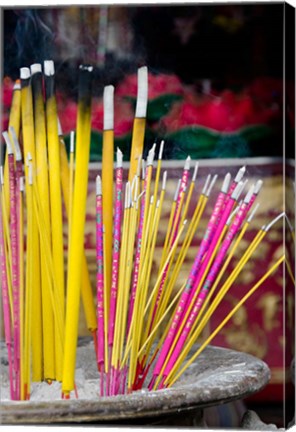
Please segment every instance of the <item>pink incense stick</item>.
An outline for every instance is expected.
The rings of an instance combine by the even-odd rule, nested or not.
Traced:
[[[12,145],[9,136],[7,132],[2,132],[7,146],[9,177],[10,205],[10,226],[11,248],[12,281],[13,300],[14,318],[13,326],[14,354],[14,364],[16,380],[16,383],[19,383],[20,373],[19,356],[20,326],[20,309],[19,286],[20,277],[19,276],[19,256],[18,235],[17,212],[16,176],[15,169],[15,160]],[[20,399],[19,388],[19,384],[16,387],[16,398]]]
[[[246,196],[243,202],[239,208],[234,220],[225,238],[222,243],[221,247],[212,265],[200,292],[190,315],[176,345],[168,363],[163,373],[163,377],[166,378],[177,360],[200,310],[209,290],[212,285],[230,246],[242,223],[246,216],[248,209],[248,205],[254,193],[254,186],[252,186]],[[225,223],[229,224],[230,220]],[[213,245],[217,243],[213,241]],[[222,218],[221,223],[222,225]]]
[[[20,289],[20,264],[19,260],[20,258],[19,254],[20,242],[20,217],[19,219],[20,211],[20,203],[23,186],[23,178],[24,174],[22,160],[22,155],[20,146],[14,127],[9,126],[9,131],[13,142],[15,155],[15,165],[16,187],[16,211],[17,219],[16,217],[17,235],[16,239],[17,249],[17,258],[18,290],[19,293]],[[16,353],[15,353],[17,368],[19,372],[17,379],[16,390],[17,398],[20,399],[20,375],[19,377],[20,369],[20,327],[19,325],[18,338],[16,342],[15,341],[16,347],[15,345]],[[20,299],[18,294],[18,306],[19,314],[18,318],[20,321]]]
[[[123,170],[122,165],[123,155],[118,147],[117,152],[116,184],[115,189],[115,206],[113,240],[112,269],[111,291],[110,302],[110,313],[108,333],[109,357],[109,365],[111,366],[112,351],[114,339],[114,330],[115,326],[116,310],[118,286],[118,277],[120,254],[121,227],[122,213],[122,204],[123,182]],[[111,368],[109,368],[106,387],[108,396],[109,390],[111,383]]]
[[[254,188],[254,192],[252,196],[248,205],[248,209],[246,210],[249,210],[252,206],[255,200],[258,195],[261,188],[263,184],[263,182],[260,178],[256,183]]]
[[[7,263],[6,258],[5,245],[3,231],[3,216],[1,211],[0,214],[0,257],[1,279],[2,302],[3,314],[4,326],[5,340],[7,348],[8,356],[9,372],[10,392],[10,396],[11,400],[15,400],[16,396],[14,384],[14,362],[12,352],[11,322],[9,301],[8,286]],[[1,165],[1,172],[0,170],[2,192],[3,190],[3,168]]]
[[[116,310],[116,306],[118,286],[118,276],[120,253],[121,226],[122,214],[122,204],[123,182],[122,154],[119,148],[117,150],[117,162],[116,175],[115,198],[115,206],[113,240],[112,270],[111,294],[110,299],[110,315],[109,320],[108,339],[108,343],[111,348],[113,346],[114,338],[114,333]]]
[[[105,352],[104,339],[104,268],[103,264],[104,260],[103,233],[102,205],[102,188],[100,175],[96,177],[96,218],[97,216],[96,225],[96,248],[97,270],[97,314],[98,328],[97,332],[98,350],[97,360],[98,362],[99,368],[103,373],[104,369]]]

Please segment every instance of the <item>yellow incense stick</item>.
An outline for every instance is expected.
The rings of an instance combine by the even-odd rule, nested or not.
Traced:
[[[111,285],[112,255],[113,231],[113,174],[114,152],[114,87],[110,85],[105,87],[103,96],[104,110],[103,135],[102,164],[103,212],[103,222],[105,230],[106,248],[106,255],[104,256],[106,271],[106,279],[105,279],[107,299],[107,308],[105,311],[109,310]]]
[[[11,107],[9,117],[9,127],[13,127],[18,137],[19,134],[20,127],[21,111],[21,93],[20,88],[21,90],[19,79],[15,83],[13,90],[13,94]],[[4,180],[5,202],[6,208],[9,216],[10,212],[10,196],[9,192],[8,169],[8,160],[6,152],[4,167]],[[11,142],[13,142],[11,135],[9,133]]]
[[[74,131],[71,131],[70,136],[70,151],[69,170],[70,174],[69,175],[69,207],[68,228],[68,242],[70,241],[71,223],[72,213],[72,209],[73,205],[72,204],[73,200],[73,196],[74,176],[74,135],[75,135]],[[60,158],[61,160],[61,156],[60,154]],[[68,243],[68,247],[69,249],[69,245]]]
[[[40,63],[31,65],[33,99],[34,109],[35,142],[36,150],[36,177],[39,193],[42,198],[41,204],[43,207],[43,213],[45,217],[46,228],[49,233],[51,229],[50,216],[48,172],[46,133],[46,127],[44,107],[44,103],[42,93],[42,75]],[[42,301],[43,346],[44,366],[44,377],[47,381],[55,379],[55,354],[54,331],[54,320],[50,296],[50,291],[51,287],[48,284],[45,268],[46,264],[46,257],[45,252],[40,246],[41,272]]]
[[[87,264],[87,260],[84,251],[82,261],[82,268],[81,291],[82,300],[87,326],[87,327],[91,332],[95,332],[97,328],[97,323],[95,305],[94,298]],[[69,226],[70,208],[70,190],[69,192],[70,173],[67,156],[64,140],[63,141],[61,127],[59,133],[60,137],[60,152],[61,174],[61,179],[64,202],[66,213],[68,217],[68,224]]]
[[[207,339],[190,359],[184,366],[178,374],[174,376],[174,378],[169,381],[169,375],[164,383],[168,386],[166,387],[171,387],[176,381],[195,360],[217,334],[225,325],[232,317],[241,306],[264,282],[276,269],[285,259],[284,255],[277,260],[277,261],[265,274],[248,292],[238,303],[233,309],[215,330]]]
[[[88,178],[88,168],[90,145],[91,123],[91,75],[93,68],[90,66],[80,66],[79,73],[79,94],[76,144],[76,170],[73,197],[73,206],[71,226],[71,241],[69,253],[69,263],[67,285],[67,294],[64,355],[62,390],[67,397],[74,388],[74,381],[76,357],[76,351],[78,332],[78,325],[82,270],[82,263],[84,239],[84,231]]]
[[[130,182],[132,181],[137,172],[138,159],[142,155],[143,151],[144,138],[145,132],[146,121],[146,117],[148,94],[148,71],[145,66],[138,69],[138,87],[137,100],[134,123],[133,126],[130,161],[129,176],[128,178]]]
[[[55,275],[56,279],[56,286],[53,288],[58,292],[59,300],[62,310],[62,321],[64,318],[65,299],[64,278],[64,259],[63,236],[62,204],[61,189],[60,166],[60,156],[58,130],[58,123],[57,110],[54,87],[54,80],[55,74],[53,61],[47,59],[44,64],[46,99],[46,118],[48,145],[49,177],[50,208],[52,237],[52,251]],[[57,334],[55,338],[56,343],[55,348],[55,363],[56,377],[58,381],[62,381],[63,350],[61,350],[58,341]]]
[[[38,187],[33,182],[33,205],[39,231],[41,243],[43,248],[45,252],[46,262],[45,270],[48,283],[50,300],[57,329],[57,338],[56,345],[57,343],[62,351],[63,347],[63,315],[62,306],[60,303],[60,299],[57,290],[54,290],[56,283],[55,269],[54,269],[52,252],[51,247],[51,241],[50,232],[47,231],[47,225],[46,227],[45,217],[41,203],[41,199],[38,191]]]
[[[35,222],[35,218],[32,206],[27,210],[27,219],[32,221],[32,239],[31,243],[32,253],[32,260],[34,264],[34,271],[32,277],[32,287],[33,291],[32,295],[34,299],[32,307],[32,313],[34,317],[34,325],[32,328],[32,381],[41,381],[43,378],[43,356],[42,323],[41,281],[40,266],[40,253],[38,229]],[[30,83],[30,70],[27,68],[21,68],[20,74],[21,80],[21,100],[22,132],[24,152],[24,158],[30,157],[32,164],[32,168],[34,172],[36,165],[35,142],[33,111],[32,89]],[[26,179],[28,176],[28,167],[25,163],[25,167]],[[29,185],[26,181],[26,193],[28,193]],[[29,259],[26,265],[30,265]],[[30,213],[32,210],[33,214]]]

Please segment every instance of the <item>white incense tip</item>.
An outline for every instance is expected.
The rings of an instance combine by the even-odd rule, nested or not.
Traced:
[[[239,190],[238,189],[238,194],[236,199],[240,198],[239,197],[242,193],[245,187],[248,182],[248,179],[245,179],[247,180],[241,182],[242,184]]]
[[[235,200],[237,200],[242,190],[244,184],[241,180],[236,186],[233,192],[232,193],[231,198]]]
[[[29,162],[28,165],[28,184],[31,185],[33,184],[33,166],[31,162]]]
[[[63,135],[63,132],[59,118],[57,119],[58,121],[58,135],[61,136]]]
[[[104,115],[103,126],[104,130],[113,130],[114,128],[114,86],[110,85],[104,87],[103,99]]]
[[[142,179],[144,180],[145,179],[145,175],[146,165],[144,159],[142,159]]]
[[[117,168],[122,168],[123,162],[123,154],[119,148],[117,147],[116,159],[117,161]]]
[[[236,181],[234,182],[238,182],[236,183],[240,182],[244,175],[246,170],[246,167],[244,166],[240,168],[234,180]]]
[[[165,190],[166,188],[167,175],[167,171],[164,171],[163,175],[162,184],[162,190]]]
[[[4,178],[3,171],[3,167],[1,164],[0,169],[0,180],[2,187],[4,184]]]
[[[9,155],[13,154],[13,149],[12,144],[11,142],[7,131],[6,131],[2,133],[4,139],[7,147],[7,152]]]
[[[44,63],[44,74],[47,76],[53,76],[55,73],[54,62],[51,60],[45,60]]]
[[[15,83],[13,87],[13,90],[20,90],[21,88],[20,82],[18,81],[16,82]]]
[[[29,79],[31,75],[30,70],[30,69],[26,67],[22,67],[21,69],[20,67],[20,78],[23,79]]]
[[[226,194],[229,188],[231,177],[230,173],[227,173],[225,176],[222,186],[221,191]]]
[[[138,158],[137,173],[137,177],[140,177],[141,171],[142,156],[141,154]]]
[[[21,176],[20,179],[19,187],[21,192],[24,192],[24,178],[25,177]]]
[[[160,144],[160,146],[158,158],[160,160],[162,160],[164,145],[164,140],[162,140]]]
[[[275,218],[265,227],[265,231],[267,231],[280,219],[285,216],[285,212],[283,212],[280,214]]]
[[[145,66],[138,69],[138,84],[137,99],[135,115],[136,118],[145,118],[146,116],[147,109],[148,95],[148,70],[146,66]]]
[[[263,184],[263,182],[260,178],[255,185],[254,192],[256,195],[258,194]]]
[[[137,180],[138,178],[135,174],[134,180],[135,180],[134,184],[135,182],[134,191],[134,198],[133,198],[136,203],[137,199],[139,186],[139,182]]]
[[[125,207],[126,209],[130,207],[131,201],[131,190],[130,183],[129,180],[126,184],[125,195]]]
[[[207,191],[205,194],[208,198],[210,194],[216,181],[218,177],[218,176],[219,175],[215,174],[212,180],[211,181],[211,182]]]
[[[178,182],[174,197],[174,201],[178,201],[177,200],[179,194],[181,183],[181,179],[179,179]]]
[[[247,220],[248,223],[250,223],[254,216],[260,204],[261,203],[257,203],[256,205],[251,212]]]
[[[184,169],[185,170],[187,170],[187,172],[190,168],[190,163],[191,159],[190,156],[188,156],[185,162]]]
[[[76,132],[72,131],[70,133],[70,152],[73,153],[74,153],[75,137],[75,133]]]
[[[152,205],[154,200],[154,196],[152,195],[151,194],[150,201],[151,206]]]
[[[13,141],[15,153],[15,157],[16,161],[21,161],[22,159],[22,155],[21,150],[17,136],[15,130],[13,126],[9,126],[9,131],[11,135]]]
[[[32,75],[36,73],[42,72],[42,67],[40,63],[34,63],[36,64],[32,64],[30,67],[31,75]]]
[[[97,175],[96,180],[96,195],[102,195],[102,184],[100,175]]]
[[[255,187],[255,185],[252,185],[246,195],[244,199],[244,201],[247,205],[250,202],[251,198],[254,193]]]
[[[204,196],[208,187],[209,181],[210,183],[211,175],[209,174],[206,179],[206,181],[203,188],[202,193]]]
[[[160,200],[158,199],[156,204],[156,208],[159,208],[160,202]]]
[[[148,154],[147,161],[147,166],[152,165],[153,165],[153,163],[155,155],[155,150],[156,144],[154,144],[150,150]]]
[[[29,166],[29,165],[32,160],[32,156],[30,152],[28,152],[27,155],[26,161],[26,165]]]
[[[195,182],[196,180],[198,170],[199,166],[199,164],[200,163],[196,162],[192,178],[192,182]]]

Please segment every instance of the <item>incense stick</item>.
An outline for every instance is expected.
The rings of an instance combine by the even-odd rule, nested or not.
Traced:
[[[105,230],[106,244],[106,254],[105,259],[106,269],[106,278],[105,282],[106,286],[107,300],[108,309],[109,311],[111,284],[112,254],[112,242],[113,210],[113,173],[114,151],[114,87],[110,85],[104,88],[103,101],[104,109],[103,132],[102,157],[102,179],[103,201],[103,222]]]
[[[129,181],[132,181],[137,171],[138,158],[142,155],[143,151],[144,138],[146,121],[146,116],[148,97],[148,71],[146,66],[145,66],[138,69],[138,87],[136,109],[135,113],[135,117],[133,125],[132,138],[130,160],[129,177]]]
[[[47,230],[49,233],[51,229],[50,213],[49,184],[48,171],[47,142],[46,126],[42,86],[43,84],[41,64],[33,64],[31,67],[31,76],[34,112],[34,123],[36,154],[36,167],[38,175],[36,177],[39,193],[43,198],[41,202]],[[45,267],[46,263],[45,251],[40,246],[41,274],[42,306],[43,344],[44,372],[45,379],[49,381],[55,379],[55,357],[54,334],[54,320],[49,291],[52,289],[48,284]]]
[[[68,397],[70,391],[74,389],[75,361],[76,361],[76,345],[78,330],[78,323],[80,292],[80,286],[81,280],[85,216],[86,206],[86,200],[88,176],[88,167],[90,143],[91,119],[91,76],[93,68],[90,66],[80,66],[79,73],[79,90],[77,127],[76,148],[76,171],[73,196],[73,207],[71,227],[71,241],[69,253],[69,261],[67,287],[68,297],[67,295],[65,332],[65,340],[62,389],[64,394]]]
[[[58,130],[58,124],[57,109],[55,95],[55,76],[54,63],[50,60],[45,60],[44,65],[46,104],[46,119],[48,142],[49,181],[50,211],[51,218],[52,244],[53,260],[55,269],[56,283],[55,289],[58,293],[62,311],[62,325],[63,327],[65,303],[64,297],[65,295],[64,282],[64,262],[62,216],[61,182],[60,171],[60,156]],[[55,370],[57,380],[62,381],[62,374],[63,352],[57,342],[57,337],[56,335],[55,356]]]
[[[95,305],[93,293],[90,278],[86,257],[84,251],[82,259],[81,293],[83,306],[86,320],[87,326],[90,332],[92,332],[95,342],[96,340],[96,335],[97,323]],[[70,200],[70,192],[69,187],[70,179],[71,175],[68,163],[66,150],[60,123],[59,124],[60,155],[61,171],[61,176],[62,190],[65,208],[68,219],[68,227],[72,224],[69,223],[70,209],[74,206],[70,202],[73,198],[73,196]],[[68,231],[69,238],[71,233]]]
[[[40,278],[41,280],[40,265],[40,251],[38,231],[32,206],[28,206],[27,219],[32,221],[32,238],[31,242],[32,254],[32,260],[34,264],[34,271],[32,275],[32,284],[34,302],[32,306],[32,312],[34,315],[34,325],[32,328],[32,377],[33,381],[41,381],[43,378],[43,349],[42,326],[42,316],[41,287]],[[34,128],[33,103],[31,81],[30,82],[31,74],[29,68],[20,68],[21,88],[21,107],[22,129],[22,133],[24,153],[24,157],[30,156],[33,171],[35,171],[36,163],[35,134]],[[28,178],[28,164],[25,164],[25,170],[26,178]],[[26,180],[26,193],[28,196],[30,187]],[[28,260],[26,266],[26,272],[29,272],[30,261]]]

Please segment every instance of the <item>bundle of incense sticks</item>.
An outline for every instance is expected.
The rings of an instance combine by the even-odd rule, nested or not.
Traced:
[[[260,229],[231,272],[228,267],[254,216],[259,203],[254,203],[263,184],[260,180],[246,188],[246,167],[240,168],[232,180],[229,172],[221,181],[220,191],[214,193],[217,174],[211,173],[204,182],[198,181],[198,162],[191,171],[191,156],[186,159],[181,177],[176,183],[174,199],[170,202],[166,197],[167,173],[162,167],[163,143],[153,145],[145,157],[144,140],[148,90],[147,67],[138,70],[138,91],[131,150],[129,172],[125,174],[121,149],[116,148],[116,163],[114,167],[114,87],[108,85],[104,91],[103,167],[96,180],[96,240],[97,280],[96,289],[92,290],[84,250],[84,224],[85,220],[91,123],[91,94],[92,66],[81,66],[79,70],[77,132],[72,131],[69,163],[57,112],[54,63],[48,59],[43,66],[36,64],[20,70],[21,85],[16,84],[8,132],[2,133],[6,146],[5,168],[1,167],[1,198],[0,249],[4,327],[8,356],[11,400],[29,399],[31,381],[61,381],[62,398],[70,398],[72,390],[79,397],[75,384],[75,370],[80,300],[81,296],[88,328],[93,334],[101,396],[108,396],[129,393],[144,387],[153,390],[170,387],[200,354],[237,310],[284,260],[283,255],[270,267],[201,345],[195,345],[211,317],[271,228],[284,214],[279,215]],[[197,234],[202,236],[185,283],[181,283],[181,271],[190,247]],[[68,218],[68,253],[65,270],[62,208],[63,202]],[[166,234],[161,246],[161,259],[156,259],[157,241],[165,223]],[[203,233],[200,225],[208,205],[212,211]],[[164,219],[164,199],[171,210],[168,222]],[[189,358],[193,348],[196,352]]]

